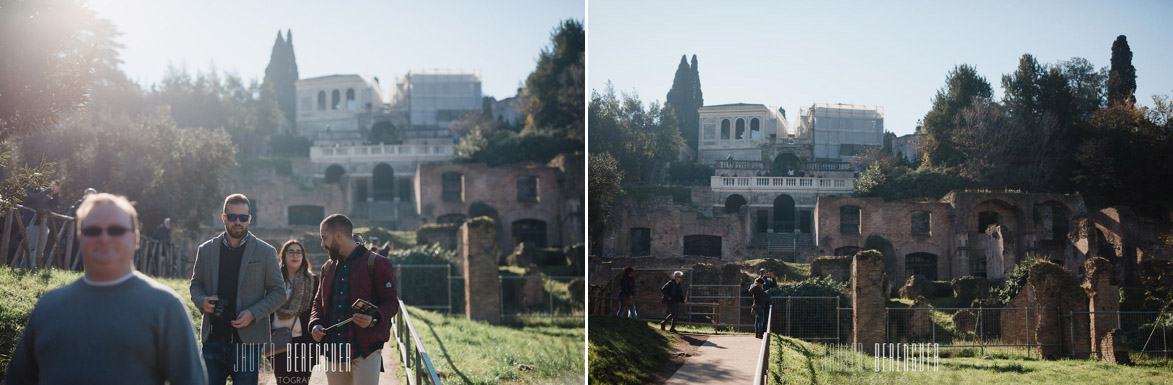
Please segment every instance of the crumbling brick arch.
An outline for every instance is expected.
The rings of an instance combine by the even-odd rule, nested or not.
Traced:
[[[984,200],[974,205],[968,212],[966,219],[966,227],[972,232],[982,232],[985,230],[978,224],[981,222],[979,218],[983,213],[991,212],[999,214],[999,219],[998,223],[1011,232],[1018,233],[1024,230],[1025,218],[1025,211],[1020,207],[1000,199],[993,198]]]
[[[745,197],[739,194],[730,194],[725,200],[724,213],[729,214],[735,214],[739,212],[740,208],[746,205],[747,201]]]

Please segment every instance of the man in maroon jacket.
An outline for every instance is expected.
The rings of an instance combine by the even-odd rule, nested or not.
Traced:
[[[322,247],[328,251],[330,258],[321,268],[320,285],[312,306],[310,321],[311,334],[315,340],[324,343],[328,364],[327,379],[330,384],[377,384],[381,365],[381,349],[390,337],[390,321],[398,311],[397,287],[394,281],[393,267],[388,259],[372,252],[352,239],[353,223],[343,214],[335,214],[326,218],[321,224]],[[351,305],[360,298],[378,305],[378,312],[373,316],[353,312]],[[352,317],[352,321],[326,331],[325,328],[340,323]]]

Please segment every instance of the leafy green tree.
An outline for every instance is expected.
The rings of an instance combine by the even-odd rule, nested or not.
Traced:
[[[61,113],[75,110],[88,101],[88,93],[92,72],[98,61],[89,38],[95,18],[94,13],[79,2],[68,0],[47,0],[43,1],[9,1],[0,6],[0,141],[14,135],[23,136],[57,123]]]
[[[678,129],[674,113],[670,107],[660,107],[658,103],[652,103],[646,110],[637,95],[625,94],[621,98],[615,94],[613,86],[608,82],[607,88],[602,95],[593,90],[589,108],[590,153],[608,152],[617,159],[629,182],[648,183],[657,183],[663,180],[665,168],[668,162],[676,159],[683,141]]]
[[[1019,65],[1013,74],[1003,75],[1002,80],[1004,96],[1001,102],[1011,116],[1033,117],[1040,116],[1042,112],[1041,101],[1041,79],[1046,71],[1031,54],[1024,54],[1020,59]]]
[[[227,132],[223,129],[179,128],[168,115],[165,106],[152,114],[132,117],[127,114],[112,114],[102,111],[87,111],[75,114],[63,120],[61,128],[37,133],[21,143],[19,154],[23,161],[45,159],[58,163],[66,198],[75,199],[88,187],[124,195],[135,202],[144,223],[158,223],[165,217],[172,217],[188,226],[195,226],[204,213],[215,210],[221,199],[221,179],[235,164],[233,158],[234,148]]]
[[[598,235],[605,232],[612,205],[616,199],[624,193],[623,185],[624,173],[620,168],[618,160],[606,152],[594,152],[590,155],[588,167],[588,183],[590,194],[589,203],[589,216],[588,220],[591,233],[597,235],[591,238],[592,242],[591,246],[592,251],[599,250],[598,243],[603,237]]]
[[[1125,35],[1119,35],[1114,42],[1112,46],[1111,64],[1109,74],[1107,95],[1109,103],[1124,103],[1135,104],[1136,76],[1135,68],[1132,64],[1133,55],[1128,44],[1127,39]]]
[[[526,129],[533,130],[542,129],[555,130],[569,137],[582,139],[583,135],[583,105],[585,86],[585,31],[581,21],[570,19],[562,22],[551,35],[552,46],[541,50],[536,68],[526,79],[523,95],[524,102],[523,109],[526,114]]]
[[[924,160],[921,166],[955,166],[961,163],[962,159],[957,147],[952,138],[952,134],[957,128],[957,114],[965,107],[979,101],[989,101],[992,95],[991,86],[983,76],[979,75],[974,67],[963,64],[952,69],[946,78],[946,85],[936,93],[931,110],[924,116],[919,145]]]
[[[1068,60],[1058,63],[1057,67],[1061,68],[1062,74],[1068,81],[1068,87],[1075,100],[1075,116],[1077,121],[1086,120],[1097,110],[1106,104],[1106,88],[1108,73],[1106,68],[1098,70],[1085,58],[1074,57]]]
[[[1151,121],[1145,116],[1145,111],[1127,103],[1113,103],[1096,112],[1087,123],[1089,132],[1080,145],[1075,156],[1079,166],[1073,179],[1090,210],[1119,205],[1129,206],[1137,212],[1156,212],[1173,208],[1173,160],[1173,142],[1167,130]]]

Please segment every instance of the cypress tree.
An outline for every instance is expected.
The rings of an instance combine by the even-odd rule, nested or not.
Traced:
[[[693,122],[699,125],[699,112],[696,112],[699,108],[704,106],[703,99],[703,95],[699,78],[699,74],[697,56],[694,54],[691,59],[692,80],[694,81],[693,89],[694,93],[693,98]],[[694,148],[695,150],[695,143]]]
[[[696,121],[697,110],[694,101],[695,92],[692,88],[696,82],[692,79],[694,73],[690,68],[686,56],[683,54],[675,74],[672,87],[666,97],[666,104],[671,107],[675,115],[681,135],[685,140],[686,145],[695,150],[697,146],[698,127]]]
[[[287,30],[287,34],[283,37],[279,30],[272,51],[270,61],[265,71],[264,85],[272,86],[279,107],[290,123],[295,122],[296,106],[296,94],[295,83],[299,76],[292,44],[291,30]]]
[[[1135,68],[1132,64],[1132,54],[1125,35],[1119,35],[1112,46],[1112,51],[1110,69],[1108,83],[1108,103],[1124,102],[1135,105],[1136,75]]]

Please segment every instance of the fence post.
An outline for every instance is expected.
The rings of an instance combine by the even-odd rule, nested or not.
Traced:
[[[5,209],[5,218],[4,233],[0,242],[0,250],[1,248],[5,259],[0,260],[0,264],[9,264],[9,255],[11,235],[12,229],[13,217],[17,214],[17,210],[14,208]]]
[[[1030,330],[1029,313],[1029,307],[1024,309],[1025,314],[1025,318],[1026,318],[1024,326],[1028,331]],[[1024,333],[1026,336],[1026,340],[1028,357],[1030,357],[1031,352],[1030,337],[1030,332]]]

